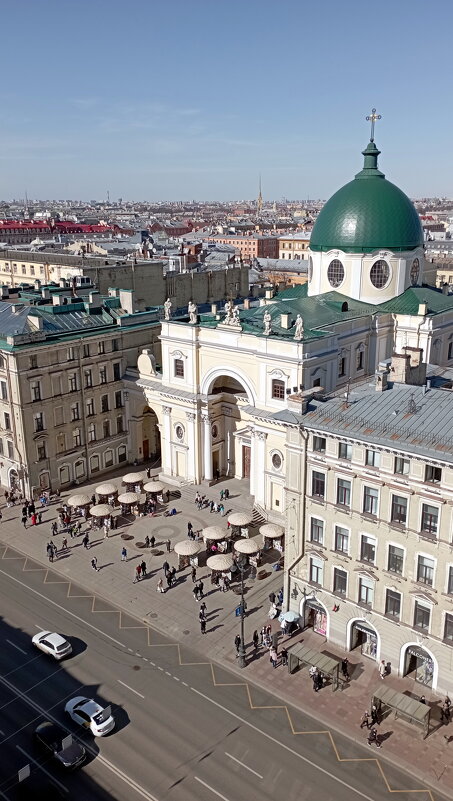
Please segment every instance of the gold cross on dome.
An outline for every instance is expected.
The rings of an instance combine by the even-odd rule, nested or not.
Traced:
[[[381,119],[381,115],[376,113],[376,108],[372,108],[372,114],[366,117],[366,121],[370,121],[371,123],[371,132],[370,141],[374,143],[374,129],[375,123],[376,121]]]

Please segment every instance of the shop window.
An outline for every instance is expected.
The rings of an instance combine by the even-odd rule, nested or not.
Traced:
[[[420,555],[419,554],[417,562],[417,581],[424,584],[431,586],[433,585],[435,563],[433,559]]]
[[[347,554],[349,553],[349,530],[340,526],[335,526],[335,551],[340,553]]]
[[[428,632],[430,624],[430,608],[424,605],[418,601],[415,601],[414,614],[414,627],[423,631]]]
[[[285,397],[285,383],[280,380],[272,380],[272,398],[274,399],[283,400]]]
[[[339,459],[345,460],[349,460],[349,462],[352,458],[352,445],[350,444],[344,443],[340,443],[339,446]]]
[[[319,498],[325,498],[325,487],[326,479],[325,474],[317,471],[313,471],[312,476],[312,495]]]
[[[334,568],[334,578],[333,591],[338,594],[346,596],[347,590],[347,572],[339,568]]]
[[[75,474],[75,478],[82,478],[85,474],[85,470],[84,463],[81,459],[75,463],[74,470]]]
[[[377,488],[365,486],[364,488],[363,505],[363,512],[373,516],[377,516],[378,512],[379,498],[379,491]]]
[[[347,480],[343,479],[338,479],[337,486],[337,504],[346,507],[350,507],[351,499],[351,482]]]
[[[59,481],[61,485],[65,484],[70,482],[70,474],[69,467],[67,465],[60,467],[59,474]]]
[[[314,435],[313,438],[313,451],[323,453],[325,453],[326,449],[326,438]]]
[[[104,463],[105,467],[109,467],[113,465],[114,459],[113,450],[109,450],[105,452],[104,457]]]
[[[120,446],[117,451],[118,455],[118,462],[121,463],[126,461],[127,457],[126,447],[124,446]]]
[[[403,549],[393,545],[389,545],[388,554],[388,563],[387,567],[388,571],[401,575],[403,574],[404,553]]]
[[[399,620],[401,611],[401,597],[400,593],[387,589],[386,593],[385,608],[385,614],[390,617],[394,619]]]
[[[323,561],[317,558],[313,557],[310,560],[310,581],[321,586],[323,582]]]
[[[324,538],[324,521],[320,519],[316,518],[311,518],[310,534],[310,538],[311,542],[314,542],[322,545]]]
[[[391,504],[391,521],[398,524],[405,525],[407,521],[407,509],[408,503],[407,498],[401,497],[403,496],[392,495]]]

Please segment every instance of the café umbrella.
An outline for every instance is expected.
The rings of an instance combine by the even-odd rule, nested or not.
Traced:
[[[198,554],[203,547],[203,543],[186,540],[174,544],[174,549],[175,553],[180,556],[194,556]]]
[[[237,552],[242,554],[251,555],[255,554],[259,552],[260,548],[259,544],[253,539],[241,539],[237,540],[234,544],[234,548]]]
[[[90,510],[90,515],[96,517],[106,517],[112,514],[114,510],[110,505],[106,504],[98,504],[93,506]]]
[[[106,483],[101,485],[96,488],[96,493],[101,496],[105,496],[107,497],[113,495],[118,491],[116,486],[111,483]]]
[[[212,570],[217,571],[226,571],[231,570],[234,563],[233,557],[229,554],[216,554],[209,557],[206,563],[208,567]]]
[[[137,503],[141,497],[137,493],[133,492],[125,492],[118,496],[118,503],[125,505],[131,505]]]
[[[85,494],[75,494],[68,499],[68,505],[74,508],[83,507],[89,505],[91,501],[89,496]]]

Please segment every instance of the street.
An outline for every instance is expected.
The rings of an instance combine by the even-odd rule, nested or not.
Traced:
[[[71,598],[67,598],[67,584],[56,581],[42,586],[33,570],[24,574],[17,560],[2,560],[0,574],[1,621],[0,626],[0,743],[2,747],[0,798],[16,801],[15,779],[18,769],[29,762],[32,769],[33,798],[50,785],[58,798],[128,801],[182,801],[187,799],[236,801],[282,797],[287,801],[350,801],[354,799],[380,801],[388,791],[375,758],[376,752],[335,734],[335,741],[344,761],[339,761],[326,734],[309,734],[325,727],[296,709],[290,715],[305,736],[295,737],[288,727],[286,708],[272,694],[254,690],[252,709],[247,689],[234,674],[222,668],[213,668],[190,648],[190,640],[182,646],[121,613],[105,605],[104,613],[89,619],[93,598],[73,585]],[[58,720],[83,741],[89,750],[87,762],[83,768],[67,775],[36,749],[31,738],[34,727],[45,718]],[[117,727],[108,737],[96,739],[79,731],[63,712],[65,701],[78,694],[96,698],[101,704],[111,704]],[[32,648],[31,636],[41,629],[54,630],[72,639],[74,655],[60,664]],[[400,801],[428,799],[428,792],[413,793],[420,783],[386,763],[385,772],[390,788],[397,788]]]

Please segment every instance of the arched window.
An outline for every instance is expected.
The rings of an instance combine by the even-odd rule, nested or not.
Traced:
[[[85,475],[85,468],[84,463],[82,460],[78,460],[75,464],[74,469],[75,477],[76,479],[81,478]]]
[[[415,258],[412,263],[410,275],[411,281],[411,285],[413,286],[417,285],[419,279],[420,267],[420,263],[418,258]]]
[[[61,485],[65,484],[70,482],[70,470],[68,465],[64,465],[60,467],[59,472],[59,481]]]
[[[331,286],[335,288],[339,287],[342,283],[344,279],[345,273],[344,268],[342,262],[338,259],[333,259],[330,263],[328,267],[327,274],[328,280]]]
[[[375,288],[380,289],[385,287],[388,282],[390,274],[389,266],[385,260],[381,259],[375,262],[372,266],[370,272],[370,278],[371,282]]]
[[[98,454],[91,456],[90,461],[90,467],[91,473],[94,473],[99,471],[100,467],[100,462]]]
[[[118,448],[117,454],[118,452],[118,462],[120,463],[126,461],[127,457],[126,446],[123,445]]]
[[[113,451],[111,450],[107,450],[104,455],[104,465],[105,467],[109,467],[113,465],[114,457]]]

